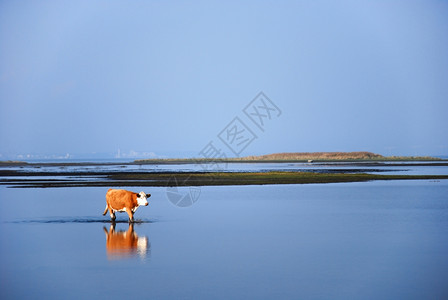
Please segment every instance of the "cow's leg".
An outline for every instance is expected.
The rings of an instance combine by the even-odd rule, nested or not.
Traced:
[[[105,211],[104,209],[103,216],[105,216],[109,208],[108,204],[106,204]]]
[[[115,214],[111,208],[109,208],[110,216],[112,221],[114,222],[116,218]]]
[[[126,213],[127,211],[129,217],[129,221],[130,223],[134,222],[133,214],[132,210],[126,210]]]

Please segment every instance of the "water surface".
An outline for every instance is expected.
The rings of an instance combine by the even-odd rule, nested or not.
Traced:
[[[128,188],[137,191],[143,190],[152,194],[149,207],[139,207],[135,216],[138,222],[130,229],[126,214],[117,214],[119,221],[113,229],[107,217],[102,216],[107,188],[12,189],[0,186],[0,233],[1,299],[52,298],[76,299],[87,298],[218,299],[276,298],[297,299],[443,299],[448,295],[448,180],[427,181],[387,181],[329,184],[202,187],[199,201],[189,208],[177,208],[167,200],[165,188]]]

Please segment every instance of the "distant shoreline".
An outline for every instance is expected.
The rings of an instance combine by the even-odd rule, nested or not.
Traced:
[[[170,159],[143,159],[135,160],[136,163],[165,164],[170,163],[174,164],[197,163],[279,163],[328,162],[362,162],[403,161],[444,161],[440,158],[425,156],[391,156],[387,157],[382,155],[363,151],[365,152],[303,152],[279,153],[257,156],[249,156],[238,158],[227,158],[223,159],[209,158]]]
[[[302,159],[298,160],[284,159],[224,159],[198,159],[194,158],[188,159],[143,159],[135,160],[132,164],[184,164],[229,163],[327,163],[331,162],[348,163],[365,163],[398,162],[444,162],[448,160],[436,158],[414,158],[410,157],[406,158],[390,158],[386,157],[381,159]]]
[[[448,160],[436,157],[426,156],[384,156],[369,152],[296,152],[292,153],[279,153],[257,156],[251,156],[221,159],[213,158],[160,158],[142,159],[126,162],[119,162],[112,159],[109,161],[62,161],[41,162],[11,161],[0,161],[0,167],[27,165],[40,166],[85,166],[92,165],[96,166],[119,165],[138,165],[142,164],[157,165],[184,164],[228,163],[325,163],[330,162],[351,163],[355,162],[359,163],[392,162],[443,162]]]

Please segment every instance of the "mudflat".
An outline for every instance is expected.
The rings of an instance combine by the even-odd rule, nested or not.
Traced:
[[[135,162],[127,163],[49,163],[28,164],[12,163],[0,170],[0,185],[6,185],[12,187],[44,188],[53,187],[90,187],[145,186],[210,186],[235,185],[297,184],[327,183],[348,182],[357,182],[379,180],[433,180],[448,179],[448,175],[414,174],[374,174],[378,172],[384,172],[381,168],[387,164],[380,162],[349,162],[349,167],[341,168],[325,167],[306,169],[263,171],[230,171],[214,172],[196,171],[192,172],[175,170],[171,171],[144,170],[136,168],[132,170],[120,171],[124,167],[144,165]],[[427,166],[436,166],[447,167],[448,163],[440,162],[436,163],[430,162],[405,162],[401,163],[394,163],[394,167]],[[105,167],[113,167],[110,171]]]

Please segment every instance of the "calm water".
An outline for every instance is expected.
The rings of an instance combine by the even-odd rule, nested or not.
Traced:
[[[137,191],[143,190],[152,194],[149,207],[140,207],[135,215],[140,222],[131,229],[126,222],[118,223],[114,229],[101,214],[105,205],[105,188],[14,189],[0,186],[0,252],[0,299],[55,298],[59,299],[102,298],[201,299],[446,299],[448,295],[448,180],[426,181],[386,181],[332,184],[202,187],[199,201],[189,208],[177,208],[168,201],[165,188],[128,188]],[[125,221],[127,216],[119,213],[118,218]]]

